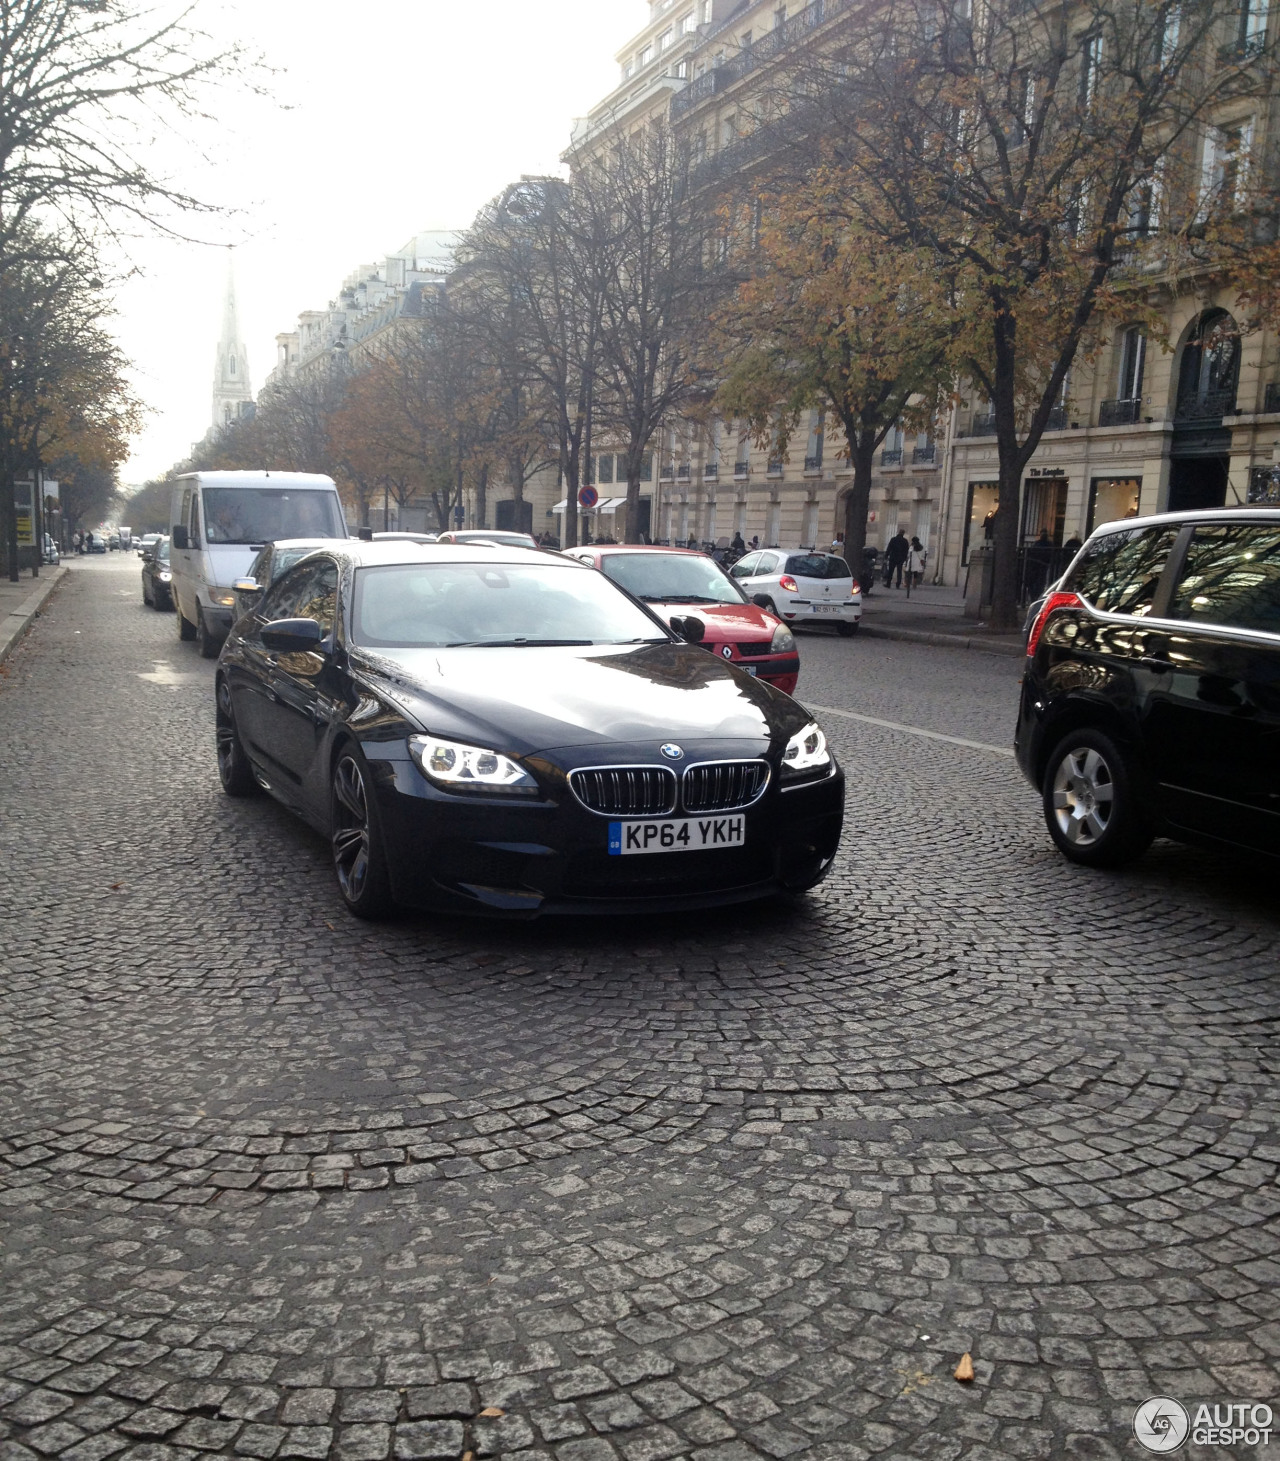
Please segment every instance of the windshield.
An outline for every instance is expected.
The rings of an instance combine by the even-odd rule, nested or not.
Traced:
[[[527,566],[487,563],[400,565],[362,569],[356,574],[353,622],[353,642],[372,648],[457,647],[465,645],[528,647],[552,644],[611,644],[666,641],[661,629],[601,576],[566,565],[534,563]]]
[[[286,488],[206,488],[202,492],[206,540],[211,544],[259,544],[277,539],[301,537],[334,538],[347,536],[336,494],[326,490]]]
[[[788,557],[783,572],[791,575],[816,579],[833,580],[851,578],[851,571],[844,559],[830,555],[816,553]]]
[[[746,597],[713,560],[702,555],[671,553],[609,553],[602,558],[602,571],[610,578],[636,597],[652,602],[669,602],[742,604]]]
[[[170,543],[169,539],[165,538],[154,544],[152,551],[156,560],[160,562],[168,562],[170,557]]]
[[[273,582],[310,552],[314,551],[314,545],[308,545],[276,550],[272,566],[272,578]]]

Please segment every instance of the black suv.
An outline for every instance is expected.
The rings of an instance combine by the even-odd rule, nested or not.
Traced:
[[[1226,844],[1280,856],[1280,510],[1246,509],[1170,514],[1112,524],[1095,532],[1041,608],[1029,635],[1016,745],[1018,764],[1042,794],[1046,823],[1057,846],[1069,859],[1094,866],[1113,866],[1138,856],[1156,835]]]

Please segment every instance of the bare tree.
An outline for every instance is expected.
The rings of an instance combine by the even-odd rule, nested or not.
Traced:
[[[1198,269],[1211,261],[1204,225],[1209,210],[1237,208],[1249,150],[1244,132],[1216,133],[1224,112],[1268,91],[1272,68],[1263,33],[1243,33],[1249,14],[1206,0],[998,0],[942,7],[929,0],[876,1],[857,10],[849,36],[806,103],[821,121],[833,161],[856,179],[863,224],[888,248],[921,252],[948,281],[958,312],[959,367],[989,404],[998,451],[1000,508],[995,521],[994,623],[1007,629],[1017,623],[1017,565],[1022,477],[1056,409],[1067,401],[1072,363],[1089,352],[1111,310],[1142,314],[1159,279],[1176,282],[1178,251],[1193,239]]]
[[[627,489],[625,541],[639,541],[641,466],[662,423],[707,400],[716,382],[706,326],[716,304],[733,283],[718,257],[715,218],[706,214],[691,189],[690,158],[684,145],[665,127],[655,127],[619,141],[605,157],[582,159],[573,179],[581,213],[594,244],[590,256],[601,305],[596,398],[600,421],[623,439]]]
[[[208,115],[216,85],[234,76],[241,86],[253,64],[241,46],[219,47],[192,22],[196,6],[187,0],[164,0],[145,6],[126,0],[0,0],[0,271],[38,249],[56,248],[66,258],[79,253],[126,222],[174,231],[179,214],[214,211],[211,206],[156,169],[153,147],[157,131]]]

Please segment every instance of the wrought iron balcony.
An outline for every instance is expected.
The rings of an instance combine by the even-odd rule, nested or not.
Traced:
[[[705,463],[703,469],[703,479],[710,481],[718,480],[719,474],[719,467],[717,463]]]
[[[661,465],[660,470],[660,478],[663,480],[674,480],[675,476],[675,466],[674,462],[666,462]]]
[[[1178,399],[1175,414],[1175,421],[1206,421],[1220,418],[1235,411],[1235,387],[1207,392],[1203,395],[1189,394]]]
[[[1265,387],[1263,408],[1265,412],[1280,412],[1280,382],[1268,382]]]
[[[691,466],[686,463],[679,465],[676,469],[676,480],[679,482],[689,482],[691,479]]]
[[[1100,404],[1099,415],[1099,426],[1104,427],[1136,424],[1140,418],[1142,402],[1140,397],[1105,400]]]
[[[903,457],[903,452],[901,448],[884,448],[880,454],[880,462],[882,467],[894,467],[902,465]]]
[[[783,463],[781,458],[774,457],[769,459],[767,465],[767,476],[774,477],[781,477],[783,474]]]
[[[936,446],[933,442],[922,446],[918,445],[913,448],[912,461],[914,465],[934,464],[936,460]]]
[[[1050,410],[1045,428],[1047,430],[1065,430],[1067,426],[1067,411],[1065,407],[1055,407]]]
[[[1217,53],[1217,58],[1220,63],[1241,63],[1258,57],[1263,54],[1266,44],[1264,34],[1257,34],[1251,36],[1238,38],[1220,47]]]
[[[823,465],[823,456],[820,454],[806,456],[804,467],[806,472],[821,472]]]
[[[749,474],[749,459],[735,461],[734,468],[734,474],[735,478],[746,478]]]

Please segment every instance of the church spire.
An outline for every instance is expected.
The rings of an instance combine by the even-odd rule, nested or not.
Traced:
[[[221,333],[217,349],[213,393],[213,428],[217,430],[252,413],[252,393],[246,345],[240,335],[237,313],[234,274],[234,250],[229,248]]]

